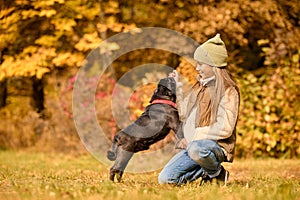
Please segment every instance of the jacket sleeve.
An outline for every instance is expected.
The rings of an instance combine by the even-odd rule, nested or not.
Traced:
[[[183,92],[182,90],[183,84],[181,82],[177,82],[176,85],[176,100],[177,108],[179,113],[180,119],[183,117],[186,112],[184,108],[186,108],[185,104],[184,106],[186,100],[183,96]]]
[[[226,90],[224,96],[221,100],[218,108],[216,122],[211,125],[202,127],[196,127],[195,136],[194,134],[193,140],[199,140],[203,139],[218,140],[225,139],[231,136],[235,128],[237,119],[238,118],[239,100],[239,96],[237,91],[235,88],[231,87]]]
[[[179,114],[181,120],[184,121],[187,117],[187,109],[189,102],[190,104],[189,100],[191,100],[191,95],[193,95],[195,96],[191,88],[191,91],[186,93],[183,93],[183,88],[182,90],[183,84],[181,82],[177,82],[176,87],[176,95],[177,99],[176,101],[177,107]]]
[[[181,122],[179,122],[177,127],[176,134],[177,139],[180,140],[184,138],[183,128],[182,127],[183,123]]]

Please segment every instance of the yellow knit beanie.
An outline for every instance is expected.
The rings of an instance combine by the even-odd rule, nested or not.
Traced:
[[[199,62],[202,63],[217,67],[222,67],[227,66],[227,62],[226,61],[228,56],[226,48],[224,43],[220,37],[220,36],[219,32],[216,36],[208,40],[197,48],[194,53],[194,59]]]

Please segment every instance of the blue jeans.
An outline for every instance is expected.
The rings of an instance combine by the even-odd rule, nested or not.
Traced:
[[[207,175],[211,178],[215,177],[220,174],[221,168],[221,162],[225,161],[225,156],[223,151],[219,145],[215,141],[209,140],[197,140],[189,143],[186,149],[179,152],[168,162],[159,175],[158,180],[159,184],[169,183],[180,184],[193,181],[202,176]]]

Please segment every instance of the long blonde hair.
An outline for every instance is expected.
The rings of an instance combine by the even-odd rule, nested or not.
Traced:
[[[212,124],[216,121],[218,109],[220,102],[225,93],[226,90],[231,87],[234,87],[238,93],[239,95],[239,90],[237,85],[233,79],[226,66],[221,68],[217,67],[213,67],[213,70],[215,74],[215,80],[216,80],[215,84],[215,88],[213,92],[213,94],[211,94],[211,118],[210,123]]]

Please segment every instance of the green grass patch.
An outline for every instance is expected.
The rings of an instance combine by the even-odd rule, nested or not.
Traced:
[[[151,200],[158,199],[204,199],[208,200],[223,199],[262,199],[266,200],[281,199],[287,200],[291,199],[296,200],[300,199],[300,160],[278,160],[274,159],[246,160],[236,160],[233,164],[225,163],[225,168],[230,171],[230,179],[227,186],[221,186],[214,184],[210,184],[199,186],[199,181],[194,182],[180,186],[166,185],[160,185],[156,182],[159,171],[143,174],[134,174],[124,173],[123,183],[114,183],[108,180],[108,167],[104,166],[91,156],[88,155],[77,157],[60,154],[52,154],[24,152],[0,151],[0,199],[111,199],[128,199],[132,200],[139,199],[147,199]]]

